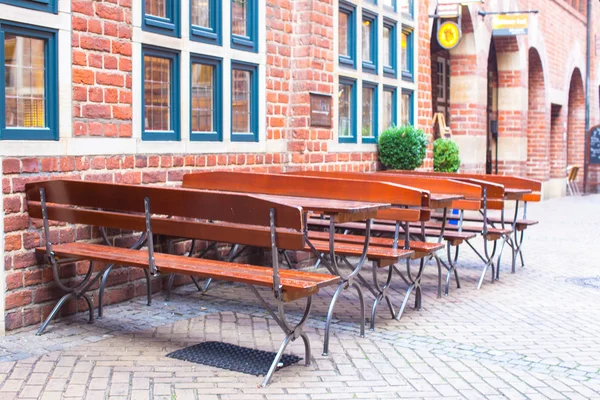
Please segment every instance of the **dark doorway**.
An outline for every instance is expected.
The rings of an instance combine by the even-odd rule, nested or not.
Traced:
[[[497,173],[498,166],[497,159],[498,119],[498,69],[496,51],[494,40],[491,40],[488,61],[488,77],[487,100],[487,115],[486,162],[486,174]]]

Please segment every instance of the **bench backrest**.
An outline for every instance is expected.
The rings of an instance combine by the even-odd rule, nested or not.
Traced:
[[[43,218],[42,211],[40,189],[44,190],[49,220],[108,227],[127,230],[145,231],[144,199],[149,198],[153,233],[199,239],[260,246],[270,246],[270,210],[274,209],[278,245],[288,249],[300,249],[304,247],[302,213],[302,208],[261,199],[256,196],[159,187],[115,184],[66,180],[58,180],[30,183],[26,185],[26,191],[29,215],[33,218]],[[209,221],[221,221],[225,224],[213,224]]]
[[[459,178],[469,178],[504,185],[505,188],[531,190],[532,193],[525,195],[524,201],[540,201],[542,186],[541,181],[514,176],[504,175],[456,173],[430,172],[407,171],[397,170],[391,170],[389,171],[382,171],[383,173],[387,173],[407,175],[430,176],[446,177],[454,179]]]
[[[472,182],[447,179],[443,177],[432,177],[388,174],[378,173],[350,172],[308,171],[295,171],[288,173],[294,175],[328,177],[346,179],[356,179],[399,184],[426,190],[438,194],[460,195],[465,197],[465,199],[457,200],[453,202],[453,208],[471,210],[479,210],[482,206],[483,185],[478,182]],[[504,190],[501,185],[492,185],[492,189],[487,191],[488,200],[494,199],[495,202],[488,202],[488,208],[496,209],[498,207],[502,207]]]
[[[411,188],[396,184],[366,181],[307,177],[289,175],[223,171],[203,172],[184,175],[182,187],[209,190],[220,190],[245,193],[266,194],[355,201],[390,203],[395,206],[420,207],[429,207],[430,195],[428,191]],[[418,221],[425,217],[429,219],[430,212],[421,213],[421,209],[403,209],[395,207],[378,211],[377,217],[380,218],[409,221]]]

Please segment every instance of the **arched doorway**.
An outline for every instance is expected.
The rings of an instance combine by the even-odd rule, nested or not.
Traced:
[[[528,87],[527,143],[527,176],[531,178],[546,181],[550,178],[550,151],[549,108],[546,102],[544,75],[541,59],[538,52],[535,48],[529,48]]]
[[[497,150],[498,128],[498,68],[495,41],[491,40],[488,56],[487,77],[487,87],[486,128],[486,174],[497,173]]]
[[[577,165],[581,167],[579,171],[583,171],[585,144],[585,102],[582,73],[577,67],[572,73],[569,89],[569,95],[567,119],[567,165]],[[579,185],[583,181],[582,174],[578,174],[578,181]]]
[[[450,51],[441,47],[437,40],[437,24],[434,23],[430,44],[431,75],[432,89],[432,114],[440,113],[444,115],[447,127],[450,125],[450,80],[451,76]],[[434,131],[434,136],[437,134]]]

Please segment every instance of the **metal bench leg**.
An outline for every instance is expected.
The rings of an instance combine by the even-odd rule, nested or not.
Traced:
[[[393,305],[389,296],[387,292],[390,286],[392,280],[394,267],[389,265],[388,269],[388,273],[386,281],[384,285],[380,285],[377,279],[377,266],[373,264],[373,279],[375,291],[377,292],[375,300],[373,304],[371,313],[370,330],[372,331],[374,330],[375,320],[377,308],[381,301],[381,300],[385,299],[387,303],[389,309],[391,313],[391,317],[394,318],[395,312]]]
[[[450,280],[453,273],[456,281],[457,288],[460,288],[460,283],[456,267],[453,261],[451,253],[451,246],[450,242],[447,242],[447,256],[449,267],[442,262],[442,264],[447,268],[447,272],[445,288],[445,296],[448,296],[449,292],[449,288]],[[458,252],[458,245],[457,250]]]
[[[101,282],[99,286],[99,291],[98,296],[99,300],[98,309],[98,318],[102,318],[103,316],[103,312],[104,292],[106,283],[109,275],[111,271],[114,266],[112,263],[104,273],[102,277]]]
[[[442,266],[441,261],[437,255],[438,254],[434,254],[433,257],[435,258],[437,266],[438,272],[438,287],[437,298],[441,298],[442,296],[441,292],[442,282]]]
[[[409,285],[406,291],[402,304],[395,317],[396,320],[400,320],[402,316],[407,304],[410,296],[414,290],[415,294],[415,309],[420,310],[422,302],[421,301],[421,290],[420,290],[422,274],[424,269],[425,263],[425,256],[420,261],[419,271],[414,279],[412,277],[410,265],[410,260],[407,260],[407,279],[397,268],[396,270],[400,275],[403,280]]]
[[[151,280],[150,274],[148,269],[144,269],[144,271],[146,279],[147,301],[147,306],[151,306],[152,301],[152,297]]]
[[[328,354],[330,332],[330,328],[334,309],[337,301],[342,291],[354,287],[356,290],[359,298],[360,312],[360,336],[365,337],[365,311],[364,298],[362,291],[357,283],[348,281],[344,281],[339,285],[334,294],[329,307],[327,315],[324,337],[323,356],[327,356]]]

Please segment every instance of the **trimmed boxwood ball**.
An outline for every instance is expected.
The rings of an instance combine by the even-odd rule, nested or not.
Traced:
[[[401,126],[388,128],[381,134],[378,142],[379,154],[379,158],[382,164],[388,169],[413,170],[421,166],[426,155],[426,151],[428,143],[427,139],[423,131],[410,125],[405,125]]]
[[[434,169],[435,172],[457,172],[460,166],[461,162],[459,153],[459,149],[455,142],[450,139],[443,139],[441,138],[434,141],[433,147]]]

